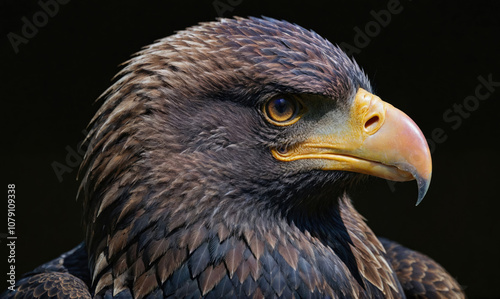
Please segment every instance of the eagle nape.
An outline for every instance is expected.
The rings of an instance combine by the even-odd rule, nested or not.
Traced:
[[[28,273],[3,294],[2,298],[427,298],[465,298],[461,287],[444,268],[428,257],[387,239],[377,238],[351,203],[349,193],[361,178],[370,175],[397,181],[417,180],[419,203],[428,189],[432,171],[430,152],[422,132],[407,115],[374,95],[369,80],[359,66],[340,49],[315,33],[294,24],[269,18],[233,18],[200,24],[155,42],[135,55],[120,72],[116,81],[102,96],[102,106],[91,121],[88,139],[90,144],[81,167],[79,197],[83,204],[85,240],[74,249]]]

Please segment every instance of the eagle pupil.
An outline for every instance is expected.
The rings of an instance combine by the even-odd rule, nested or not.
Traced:
[[[276,99],[274,105],[277,112],[282,115],[285,114],[286,114],[287,110],[291,108],[290,105],[289,101],[286,100],[282,98],[278,98],[280,99]]]

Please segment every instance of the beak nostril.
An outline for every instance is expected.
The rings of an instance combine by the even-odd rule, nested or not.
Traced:
[[[365,125],[365,129],[370,131],[371,130],[375,127],[376,127],[379,121],[379,117],[378,115],[374,115],[367,121],[366,121]]]

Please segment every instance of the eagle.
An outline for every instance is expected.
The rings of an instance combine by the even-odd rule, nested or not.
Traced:
[[[127,62],[111,86],[101,97],[103,103],[89,124],[88,147],[79,173],[85,240],[74,249],[28,273],[2,295],[6,298],[465,298],[462,288],[444,268],[427,256],[374,234],[353,206],[349,194],[370,175],[394,181],[417,181],[419,203],[429,187],[432,170],[430,152],[425,138],[416,124],[404,113],[374,94],[368,78],[360,67],[339,48],[314,32],[288,22],[265,17],[234,17],[200,24],[160,40],[144,48]]]

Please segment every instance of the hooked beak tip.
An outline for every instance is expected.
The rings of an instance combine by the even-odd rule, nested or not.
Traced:
[[[421,202],[425,196],[427,192],[430,185],[430,180],[431,182],[430,174],[428,178],[424,178],[420,176],[417,176],[415,177],[417,181],[418,189],[418,196],[416,204],[417,207]]]

